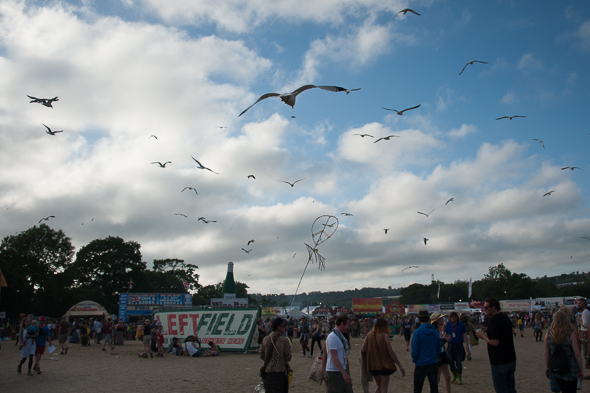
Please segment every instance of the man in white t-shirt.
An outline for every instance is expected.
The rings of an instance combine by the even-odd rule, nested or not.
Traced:
[[[576,302],[580,312],[578,315],[578,324],[580,328],[580,334],[579,334],[582,351],[587,368],[590,364],[590,343],[589,336],[590,316],[590,312],[587,307],[587,303],[585,298],[579,298]],[[584,379],[590,379],[590,368],[588,374]]]
[[[347,315],[341,314],[336,320],[336,326],[332,333],[329,334],[326,341],[327,355],[327,359],[325,371],[326,393],[353,393],[352,381],[350,376],[348,358],[350,350],[350,345],[347,338],[350,330],[351,322]]]

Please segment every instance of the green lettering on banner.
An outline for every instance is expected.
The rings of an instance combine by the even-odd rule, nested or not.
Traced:
[[[214,326],[212,332],[213,335],[220,335],[223,333],[222,332],[219,328],[225,325],[226,321],[223,321],[223,319],[228,317],[229,315],[229,313],[221,313],[218,318],[217,321],[217,322]]]
[[[249,330],[251,325],[252,325],[254,317],[250,314],[244,314],[240,323],[240,326],[237,333],[238,335],[242,335],[246,334]]]
[[[198,326],[195,332],[196,333],[200,332],[201,328],[208,325],[208,319],[211,318],[212,314],[210,313],[204,313],[201,318],[199,322],[198,321]]]
[[[219,314],[213,314],[213,316],[208,326],[206,334],[211,334],[211,332],[213,329],[213,328],[215,325],[218,315]]]
[[[230,318],[226,326],[226,328],[223,334],[226,335],[235,335],[236,333],[236,331],[235,330],[231,330],[232,325],[235,318],[235,313],[232,313]]]

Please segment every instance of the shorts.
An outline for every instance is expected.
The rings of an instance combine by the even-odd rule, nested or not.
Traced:
[[[524,325],[519,325],[519,329],[520,331],[524,331]]]
[[[404,333],[405,342],[406,341],[410,341],[411,339],[411,334]]]
[[[163,345],[164,341],[163,335],[157,335],[155,339],[156,341],[156,343],[161,344]]]
[[[60,334],[59,337],[58,342],[59,344],[63,344],[67,342],[68,340],[68,334]]]
[[[150,344],[151,340],[151,336],[149,335],[144,335],[143,338],[143,343],[146,344]]]
[[[396,370],[388,369],[384,369],[380,370],[371,370],[370,373],[374,376],[388,376],[393,374]]]
[[[41,346],[37,345],[36,348],[35,353],[36,355],[40,355],[44,354],[46,347],[47,346]]]
[[[106,334],[104,337],[105,342],[110,342],[111,338],[111,334]]]

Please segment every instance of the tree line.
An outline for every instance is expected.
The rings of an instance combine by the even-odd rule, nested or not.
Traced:
[[[212,285],[202,286],[199,282],[198,266],[177,258],[155,259],[150,270],[142,257],[139,243],[114,236],[93,240],[75,253],[69,237],[61,230],[54,230],[44,223],[13,235],[5,237],[0,243],[0,267],[9,286],[1,289],[0,311],[6,311],[8,317],[17,317],[22,313],[58,317],[76,303],[85,300],[93,300],[104,306],[111,313],[117,313],[119,292],[157,293],[186,293],[185,282],[193,296],[193,306],[210,305],[210,299],[222,297],[222,282]],[[590,296],[590,273],[578,275],[574,279],[581,284],[558,288],[557,283],[568,281],[563,276],[532,279],[525,274],[511,272],[502,264],[490,267],[483,279],[472,283],[473,296],[468,300],[468,282],[459,280],[452,283],[441,283],[434,281],[427,285],[413,284],[404,288],[368,288],[331,292],[310,292],[297,295],[294,305],[302,306],[324,304],[352,307],[352,298],[401,296],[401,304],[433,304],[449,301],[453,302],[484,299],[491,296],[503,299],[526,299],[530,297]],[[237,297],[248,298],[250,306],[289,306],[293,300],[293,295],[259,294],[248,294],[248,285],[236,281]]]

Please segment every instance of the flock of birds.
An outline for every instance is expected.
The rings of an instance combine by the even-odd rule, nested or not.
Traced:
[[[314,85],[308,84],[288,93],[278,93],[272,92],[261,95],[254,103],[242,111],[238,116],[239,118],[243,115],[256,104],[268,98],[277,97],[286,104],[294,108],[296,101],[296,97],[303,92],[313,89],[318,89],[331,92],[344,92],[348,95],[351,92],[362,90],[359,88],[349,89],[338,86]],[[58,97],[50,98],[39,98],[27,95],[31,99],[30,103],[38,103],[49,108],[53,108],[53,103],[59,101]],[[416,110],[422,105],[420,104],[400,110],[382,107],[382,109],[394,112],[399,116],[403,116],[405,112]],[[463,74],[467,67],[476,63],[481,64],[488,64],[488,62],[479,60],[473,60],[466,63],[461,70],[459,75]],[[418,16],[422,15],[408,7],[395,14],[394,18],[401,13],[404,17],[408,12]],[[191,157],[197,165],[196,169],[206,170],[218,175],[218,173],[203,165],[195,158]],[[381,141],[389,141],[393,138],[401,138],[397,135],[387,135],[377,139],[372,143],[377,143]],[[522,115],[500,116],[496,120],[523,118],[527,117]],[[46,129],[48,135],[54,136],[58,133],[62,133],[63,130],[54,131],[46,125],[42,124]],[[166,169],[166,165],[173,163],[170,161],[163,162],[155,161],[150,164],[157,164],[159,168]],[[305,180],[305,177],[292,182],[281,180],[277,181],[288,184],[292,188],[299,182]],[[423,215],[427,218],[436,210],[434,208],[427,212],[417,211],[418,214]],[[218,222],[214,220],[208,220],[204,217],[199,217],[196,221],[201,221],[206,224]],[[197,188],[188,186],[182,189],[181,193],[187,190],[192,191],[198,196]],[[561,167],[561,170],[582,170],[581,168],[574,166]],[[374,135],[366,134],[352,134],[363,138],[375,138]],[[39,223],[56,217],[53,215],[39,219]],[[542,195],[543,197],[550,196],[556,191],[551,190]],[[403,269],[402,272],[413,268],[420,268],[416,264]],[[253,249],[240,248],[244,253],[249,254]],[[545,148],[544,142],[539,139],[530,139],[539,143]],[[351,213],[344,212],[340,214],[347,217],[354,216]],[[182,213],[175,213],[176,216],[187,218],[189,217]],[[445,206],[454,201],[453,197],[448,199],[444,205]],[[423,237],[423,242],[426,246],[430,239]],[[252,239],[247,242],[247,247],[256,241]],[[255,176],[251,174],[246,178],[256,180]],[[153,138],[158,139],[156,135],[150,135],[148,139]],[[389,228],[384,228],[384,233],[388,234]],[[590,237],[586,237],[582,236],[581,238],[590,240]],[[227,128],[224,126],[219,126],[216,128]],[[296,253],[292,256],[295,257]]]

